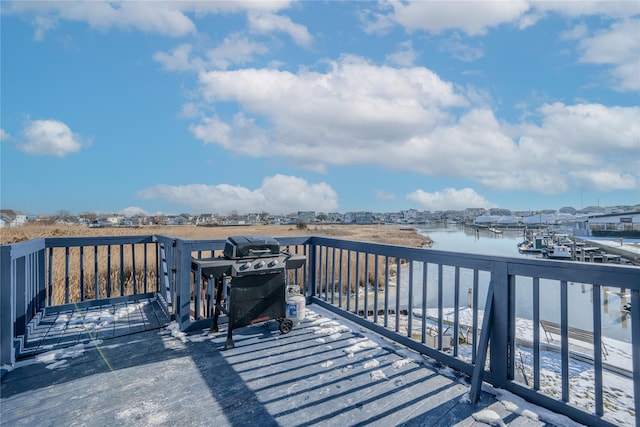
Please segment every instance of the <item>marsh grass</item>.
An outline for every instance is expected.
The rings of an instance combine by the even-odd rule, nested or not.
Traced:
[[[159,282],[158,271],[159,262],[156,244],[148,244],[71,247],[67,248],[54,248],[52,256],[47,252],[46,268],[47,298],[55,305],[86,300],[128,295],[145,292],[145,279],[147,292],[156,291]],[[222,239],[234,235],[268,235],[273,237],[316,235],[353,240],[417,247],[430,246],[431,240],[411,229],[384,225],[331,225],[311,226],[302,231],[294,226],[264,225],[225,227],[167,226],[89,228],[82,226],[68,226],[27,224],[20,227],[2,229],[0,233],[0,243],[7,244],[38,238],[55,237],[81,237],[143,235],[160,234],[189,239]],[[329,250],[323,253],[317,276],[320,292],[328,292],[333,286],[335,291],[349,294],[364,288],[384,286],[386,275],[391,282],[395,276],[397,267],[396,258],[389,258],[388,272],[384,257],[379,256],[376,277],[375,256],[351,251]],[[302,283],[304,274],[302,269],[289,273],[291,283]],[[195,293],[195,283],[192,288]]]

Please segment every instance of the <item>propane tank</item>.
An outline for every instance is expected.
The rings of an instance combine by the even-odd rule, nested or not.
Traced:
[[[292,321],[294,325],[299,324],[304,319],[305,313],[305,297],[299,293],[299,287],[295,286],[296,287],[288,286],[287,289],[286,313],[286,317]]]

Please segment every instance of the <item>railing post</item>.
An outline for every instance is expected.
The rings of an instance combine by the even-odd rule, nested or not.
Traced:
[[[11,262],[14,268],[12,272],[13,274],[12,280],[15,286],[15,307],[16,313],[15,324],[15,328],[14,332],[16,337],[25,334],[27,329],[27,324],[30,319],[27,318],[27,308],[29,301],[27,293],[28,291],[26,270],[26,256],[23,255],[15,259],[15,265],[13,259]]]
[[[511,290],[508,274],[506,262],[496,262],[492,271],[493,297],[490,355],[490,365],[492,384],[497,387],[503,388],[508,380],[509,370],[510,351],[509,342],[509,334],[511,318],[512,313],[510,313],[512,288]]]
[[[36,265],[37,294],[37,305],[36,310],[38,311],[43,310],[46,306],[46,266],[45,268],[46,251],[44,247],[36,253]]]
[[[191,302],[190,298],[191,278],[191,255],[190,246],[182,244],[174,248],[176,257],[174,258],[176,262],[175,266],[176,270],[176,289],[178,290],[176,300],[176,317],[181,331],[185,331],[191,324],[190,317]]]
[[[1,368],[3,365],[13,365],[15,362],[15,349],[13,345],[15,312],[15,285],[12,279],[12,272],[11,249],[11,245],[4,245],[0,247],[0,306],[3,308],[0,310],[0,377],[4,376],[5,370]]]

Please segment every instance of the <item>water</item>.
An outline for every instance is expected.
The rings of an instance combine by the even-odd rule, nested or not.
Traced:
[[[422,228],[417,231],[435,241],[431,249],[458,252],[513,257],[535,257],[536,255],[518,253],[517,246],[524,238],[521,231],[504,230],[502,234],[496,234],[487,230],[476,231],[470,228],[451,227],[447,228]],[[620,289],[601,287],[602,311],[602,335],[631,343],[629,313],[621,310],[622,305],[629,300],[620,295]],[[568,282],[568,310],[569,322],[572,327],[593,331],[592,302],[592,286],[588,284]],[[540,279],[540,318],[560,323],[560,281]],[[533,286],[531,278],[517,277],[516,282],[516,317],[533,319]],[[443,282],[443,307],[455,307],[455,268],[444,266],[442,270]],[[438,265],[427,264],[427,308],[434,308],[438,307]],[[423,263],[416,261],[413,265],[413,307],[421,307],[423,290]],[[459,306],[467,306],[469,290],[473,285],[473,270],[460,269]],[[400,289],[402,306],[407,306],[409,299],[409,273],[408,267],[402,272]],[[488,272],[479,272],[479,306],[484,307],[488,285],[490,278]]]

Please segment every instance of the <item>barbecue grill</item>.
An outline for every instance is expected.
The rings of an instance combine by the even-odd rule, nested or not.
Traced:
[[[304,265],[306,259],[305,255],[293,254],[281,249],[278,241],[268,236],[230,236],[226,241],[222,257],[194,259],[193,264],[200,266],[203,278],[214,279],[215,287],[215,298],[214,313],[211,331],[218,332],[218,322],[221,312],[228,316],[227,337],[224,349],[234,348],[232,332],[234,329],[269,320],[278,320],[281,333],[287,333],[293,328],[293,321],[286,317],[286,270],[297,269]]]

